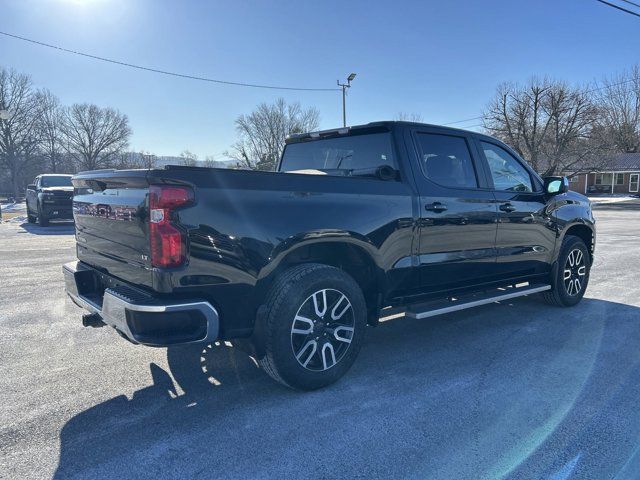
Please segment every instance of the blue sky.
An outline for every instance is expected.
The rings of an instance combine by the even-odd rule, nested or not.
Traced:
[[[336,80],[356,71],[358,75],[348,96],[348,123],[355,124],[394,118],[398,112],[420,113],[427,123],[444,123],[478,116],[501,81],[524,81],[532,75],[548,75],[575,83],[587,83],[622,70],[639,61],[640,19],[590,0],[380,1],[227,1],[101,0],[3,0],[0,4],[0,30],[97,55],[166,70],[233,81],[304,87],[334,87]],[[134,132],[130,147],[163,155],[175,155],[184,149],[222,159],[221,153],[235,140],[234,119],[263,101],[270,102],[280,97],[320,109],[322,129],[341,126],[341,97],[339,92],[289,92],[226,86],[168,77],[108,64],[0,37],[0,64],[30,74],[37,85],[49,88],[65,103],[86,102],[115,107],[128,115]],[[476,119],[459,126],[478,124]]]

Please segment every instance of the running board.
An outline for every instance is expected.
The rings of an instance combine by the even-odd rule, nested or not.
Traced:
[[[421,319],[457,311],[514,298],[550,290],[551,286],[547,284],[532,284],[534,285],[516,286],[492,290],[485,293],[469,295],[462,297],[410,306],[406,309],[405,316],[410,318]]]

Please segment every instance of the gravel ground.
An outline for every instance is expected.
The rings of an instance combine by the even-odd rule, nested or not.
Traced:
[[[249,358],[229,345],[213,345],[204,351],[155,349],[128,344],[109,329],[82,329],[79,309],[64,298],[61,264],[74,259],[73,226],[57,224],[48,228],[16,223],[0,224],[0,478],[216,478],[385,477],[462,479],[495,478],[635,478],[640,473],[640,307],[640,204],[628,203],[597,209],[598,241],[596,259],[586,299],[572,309],[552,308],[531,297],[420,321],[400,318],[371,329],[357,363],[340,383],[318,392],[297,394],[272,382]]]

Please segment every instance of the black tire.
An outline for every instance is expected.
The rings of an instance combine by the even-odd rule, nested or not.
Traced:
[[[263,353],[258,363],[273,379],[291,388],[301,390],[314,390],[334,383],[348,371],[358,354],[364,338],[367,309],[362,291],[352,277],[339,269],[326,265],[309,263],[295,266],[285,271],[276,279],[267,296],[263,313],[257,320],[256,329],[260,340],[256,350]],[[323,304],[322,315],[310,314],[305,316],[314,318],[314,325],[304,322],[312,330],[308,333],[299,333],[301,311],[313,304],[317,313],[319,304]],[[294,350],[298,341],[304,345],[297,355]],[[342,308],[346,308],[334,319],[338,307]],[[324,315],[330,311],[329,317],[325,320]],[[331,297],[340,299],[332,303]],[[349,303],[344,303],[343,295]]]
[[[557,261],[557,268],[551,280],[551,290],[544,292],[543,297],[547,303],[557,306],[566,307],[573,306],[580,302],[583,297],[588,285],[591,263],[590,255],[587,247],[582,239],[576,236],[568,235],[564,238]],[[569,257],[573,255],[580,258],[580,262],[573,262],[577,265],[570,265],[571,261]],[[571,270],[571,278],[565,278],[565,277],[565,270]],[[570,272],[566,272],[567,277]],[[580,269],[584,266],[584,270]],[[574,283],[577,279],[578,283]]]
[[[49,224],[49,220],[42,212],[42,210],[40,206],[38,206],[38,215],[37,217],[39,226],[43,227],[47,227]]]
[[[28,210],[27,211],[27,219],[28,223],[32,224],[36,222],[36,216],[30,214]]]

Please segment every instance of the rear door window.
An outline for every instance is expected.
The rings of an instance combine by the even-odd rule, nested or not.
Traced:
[[[417,138],[420,154],[420,166],[424,175],[431,181],[445,187],[456,188],[478,188],[478,182],[468,143],[464,137],[451,135],[424,133],[418,133]]]

